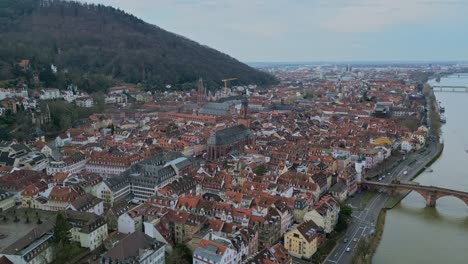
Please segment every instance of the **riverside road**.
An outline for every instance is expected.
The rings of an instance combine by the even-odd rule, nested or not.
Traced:
[[[326,259],[324,263],[350,263],[356,248],[360,240],[371,235],[374,229],[380,211],[384,206],[388,196],[384,193],[379,193],[373,196],[367,203],[364,208],[360,208],[363,202],[364,192],[355,195],[355,197],[347,200],[347,204],[353,208],[352,220],[343,238],[347,238],[347,242],[339,241],[333,250]],[[415,176],[431,159],[437,155],[439,146],[434,142],[427,143],[426,149],[420,152],[410,154],[395,167],[387,173],[386,177],[381,182],[389,183],[393,180],[398,180],[402,182],[407,182]],[[403,171],[407,171],[406,175]]]

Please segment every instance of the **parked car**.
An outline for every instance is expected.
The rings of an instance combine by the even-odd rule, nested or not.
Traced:
[[[349,241],[348,238],[345,238],[343,241],[343,243],[347,243]]]
[[[357,242],[357,238],[355,238],[354,237],[353,242]]]

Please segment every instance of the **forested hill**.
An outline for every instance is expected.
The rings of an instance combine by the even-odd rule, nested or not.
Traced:
[[[0,80],[17,80],[21,77],[31,80],[34,73],[38,73],[43,85],[63,88],[69,83],[73,83],[88,91],[104,90],[107,86],[122,82],[138,84],[150,89],[162,89],[167,83],[179,88],[189,88],[201,76],[209,88],[219,88],[222,84],[221,80],[227,78],[239,78],[233,84],[248,84],[253,83],[262,85],[271,84],[276,81],[272,76],[254,69],[227,55],[183,37],[169,32],[141,20],[118,9],[101,5],[90,5],[70,1],[50,0],[0,0]],[[30,67],[26,70],[18,67],[18,62],[24,59],[30,60]],[[57,66],[58,70],[57,74],[51,74],[50,64]]]

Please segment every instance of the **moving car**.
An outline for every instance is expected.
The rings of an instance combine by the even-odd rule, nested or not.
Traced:
[[[352,249],[348,247],[347,249],[346,247],[346,252],[350,252],[351,250]]]

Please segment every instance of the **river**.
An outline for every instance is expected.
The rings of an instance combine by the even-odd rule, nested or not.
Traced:
[[[438,200],[435,208],[429,208],[425,206],[425,201],[419,194],[412,192],[394,209],[387,211],[386,220],[382,239],[373,258],[373,263],[379,264],[408,263],[429,263],[464,264],[468,263],[468,206],[462,201],[452,197],[445,197]],[[436,98],[445,108],[446,124],[442,126],[442,139],[444,143],[444,150],[442,155],[432,166],[433,172],[426,172],[413,180],[422,184],[444,187],[464,191],[468,191],[468,145],[468,93],[436,92]],[[429,82],[434,85],[459,85],[468,86],[468,80],[467,75],[453,75],[441,79],[440,83]]]

